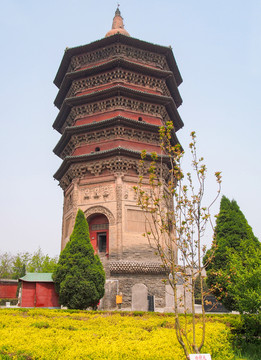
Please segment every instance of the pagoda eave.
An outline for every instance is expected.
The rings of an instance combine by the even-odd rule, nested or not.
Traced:
[[[95,41],[89,44],[72,48],[66,49],[58,71],[54,80],[54,84],[59,88],[63,80],[65,73],[66,73],[72,57],[81,54],[95,50],[109,45],[115,43],[121,43],[135,47],[140,49],[154,52],[166,56],[170,69],[174,74],[175,79],[178,86],[182,83],[182,78],[177,65],[176,61],[172,52],[171,48],[146,42],[135,38],[126,36],[122,34],[117,33],[117,34]]]
[[[176,107],[172,97],[162,95],[154,94],[147,92],[139,90],[129,88],[123,85],[114,84],[109,88],[100,90],[91,92],[91,93],[78,96],[70,97],[67,98],[66,101],[70,106],[76,106],[81,105],[92,102],[95,100],[100,101],[110,97],[119,96],[123,96],[130,97],[137,100],[141,100],[149,102],[154,102],[160,105],[164,105],[169,103],[173,103],[173,106]]]
[[[57,144],[53,150],[53,151],[58,157],[68,143],[73,135],[77,134],[81,134],[92,131],[96,130],[105,129],[114,126],[123,125],[127,127],[137,129],[154,133],[159,133],[159,125],[150,124],[136,120],[135,120],[120,116],[112,118],[93,123],[75,126],[66,127],[62,136]]]
[[[176,102],[177,108],[182,102],[175,79],[172,72],[170,71],[158,69],[153,68],[130,61],[122,57],[117,58],[102,64],[95,65],[89,68],[70,72],[66,73],[62,82],[58,93],[54,101],[55,106],[56,106],[60,109],[66,95],[73,81],[92,75],[98,74],[102,71],[111,69],[120,68],[136,71],[146,75],[153,76],[160,78],[167,79],[167,81],[170,86],[170,90]]]
[[[67,171],[71,165],[78,163],[86,163],[92,161],[101,159],[103,160],[110,157],[121,156],[128,156],[132,159],[136,159],[141,160],[141,151],[127,149],[122,147],[118,147],[113,149],[102,151],[95,152],[93,153],[75,156],[70,156],[66,157],[59,168],[53,176],[56,180],[60,181]],[[169,163],[169,155],[158,155],[158,161],[161,161],[165,163]],[[150,153],[147,153],[146,159],[151,160],[152,158]]]
[[[54,129],[60,132],[61,127],[69,114],[70,110],[73,106],[77,106],[92,102],[94,100],[96,102],[117,96],[124,96],[132,99],[146,101],[150,103],[154,103],[165,106],[173,122],[176,132],[185,125],[184,124],[177,110],[176,106],[172,97],[169,97],[161,95],[147,93],[127,88],[125,86],[117,85],[107,89],[80,96],[68,98],[64,101],[60,111],[57,116],[53,124]]]

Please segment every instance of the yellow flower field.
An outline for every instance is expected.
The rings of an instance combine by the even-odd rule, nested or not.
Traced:
[[[174,319],[173,315],[153,314],[130,314],[126,312],[99,312],[33,309],[0,309],[0,358],[5,359],[69,359],[154,359],[164,359],[181,360],[185,359],[182,349],[176,341],[174,326]],[[234,359],[232,348],[229,342],[229,331],[224,323],[211,320],[207,322],[207,340],[203,351],[211,354],[213,360]]]

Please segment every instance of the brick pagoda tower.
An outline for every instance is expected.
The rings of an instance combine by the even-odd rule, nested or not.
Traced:
[[[154,294],[157,307],[164,307],[165,296],[162,281],[162,269],[154,251],[143,236],[145,220],[142,212],[137,205],[133,187],[137,184],[141,151],[145,149],[149,152],[155,151],[160,154],[158,129],[168,121],[172,121],[176,132],[184,125],[177,110],[182,101],[178,89],[182,79],[171,49],[132,38],[124,28],[123,20],[117,7],[111,30],[102,39],[83,46],[66,49],[54,82],[60,90],[54,102],[60,111],[52,127],[62,135],[53,152],[64,160],[54,176],[59,183],[64,193],[62,236],[61,249],[65,247],[73,228],[76,215],[79,208],[83,210],[89,224],[91,241],[94,248],[99,254],[106,271],[106,293],[103,303],[104,308],[115,308],[115,293],[123,292],[123,307],[131,307],[131,287],[138,282],[147,285],[150,296]],[[162,163],[167,177],[168,170],[167,163]],[[179,142],[174,133],[173,142]]]

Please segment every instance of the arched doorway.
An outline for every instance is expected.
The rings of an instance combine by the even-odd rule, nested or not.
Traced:
[[[108,255],[109,253],[109,222],[107,217],[103,214],[93,214],[93,215],[88,216],[87,221],[89,225],[90,235],[90,239],[93,247],[95,251],[101,254]]]

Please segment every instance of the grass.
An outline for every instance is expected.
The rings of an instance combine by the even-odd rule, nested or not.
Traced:
[[[242,343],[241,347],[236,349],[235,350],[235,359],[238,360],[260,360],[261,358],[261,342],[260,344]]]

